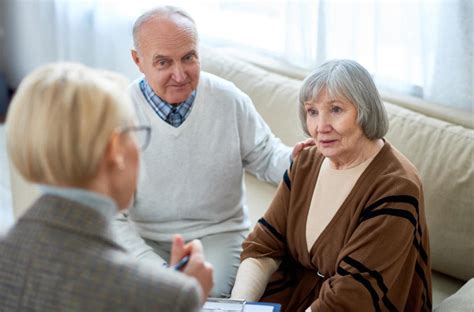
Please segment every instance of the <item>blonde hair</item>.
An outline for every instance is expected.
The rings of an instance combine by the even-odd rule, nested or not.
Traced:
[[[80,64],[70,63],[54,63],[42,67],[29,74],[21,83],[11,103],[6,119],[6,134],[8,154],[15,167],[24,178],[32,182],[59,185],[80,185],[88,182],[96,175],[99,165],[111,136],[117,128],[133,121],[134,113],[130,100],[126,92],[127,80],[118,74],[92,69]]]

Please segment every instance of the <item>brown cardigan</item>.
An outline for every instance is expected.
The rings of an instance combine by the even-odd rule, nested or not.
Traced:
[[[431,310],[431,276],[428,233],[425,216],[422,185],[415,166],[386,141],[384,147],[362,174],[344,202],[308,252],[305,234],[307,216],[323,157],[315,147],[302,151],[285,175],[269,208],[243,244],[242,260],[249,257],[273,257],[283,261],[272,277],[261,300],[282,303],[282,311],[303,311],[311,305],[312,311],[410,311]]]

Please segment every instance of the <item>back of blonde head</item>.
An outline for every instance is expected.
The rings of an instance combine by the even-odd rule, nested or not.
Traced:
[[[7,146],[9,157],[21,175],[30,182],[67,186],[81,186],[94,178],[112,133],[119,127],[132,122],[134,117],[132,106],[126,92],[127,82],[125,78],[114,73],[96,70],[75,63],[57,63],[44,66],[34,71],[22,81],[13,99],[8,112],[6,124]]]

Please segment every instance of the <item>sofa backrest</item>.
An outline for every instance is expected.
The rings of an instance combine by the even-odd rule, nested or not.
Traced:
[[[384,101],[389,116],[390,128],[386,138],[413,162],[419,172],[423,182],[425,194],[425,209],[429,229],[432,261],[433,269],[460,279],[466,280],[474,276],[474,168],[474,130],[469,129],[423,115]],[[218,52],[203,48],[201,52],[201,62],[204,70],[231,81],[251,97],[256,108],[277,136],[285,143],[291,145],[304,138],[296,113],[296,104],[301,81],[279,75]]]

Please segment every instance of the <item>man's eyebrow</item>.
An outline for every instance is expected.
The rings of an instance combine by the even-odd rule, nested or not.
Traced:
[[[188,55],[194,54],[192,55],[197,55],[197,50],[193,49],[194,50],[191,50],[186,53],[185,53],[183,57],[190,56]]]
[[[153,56],[153,61],[155,61],[163,59],[168,59],[169,57],[164,55],[158,54]]]

